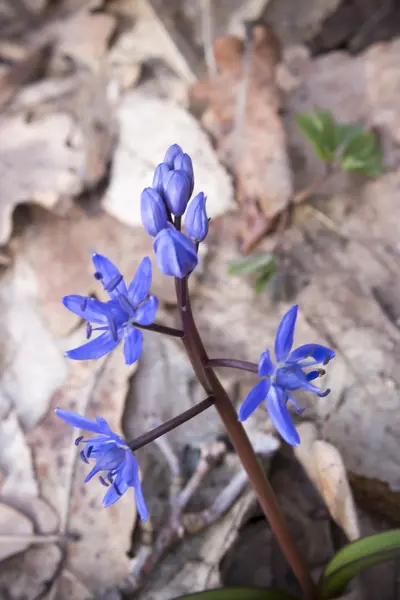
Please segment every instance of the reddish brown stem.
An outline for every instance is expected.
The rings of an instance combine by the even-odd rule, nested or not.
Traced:
[[[305,600],[315,600],[316,588],[302,556],[297,547],[278,504],[276,498],[262,467],[257,458],[250,441],[231,403],[230,399],[211,366],[207,354],[193,318],[186,279],[176,279],[176,286],[178,304],[183,324],[184,336],[182,340],[197,376],[207,393],[214,396],[214,404],[252,485],[256,493],[258,500],[283,552],[292,568],[303,591]]]

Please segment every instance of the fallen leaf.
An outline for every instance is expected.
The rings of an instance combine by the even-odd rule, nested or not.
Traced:
[[[85,65],[96,72],[99,68],[106,55],[109,43],[116,27],[116,20],[113,15],[102,12],[90,12],[86,6],[81,10],[73,13],[71,17],[63,22],[63,26],[59,29],[60,35],[57,41],[57,51],[66,56],[73,59],[80,65]]]
[[[214,44],[215,57],[219,69],[219,73],[194,85],[191,91],[192,100],[208,104],[207,122],[216,142],[219,158],[235,173],[237,184],[237,197],[242,206],[244,217],[249,222],[243,226],[254,231],[259,227],[266,229],[266,224],[284,209],[292,192],[291,172],[287,156],[285,135],[279,115],[280,100],[276,80],[276,68],[279,56],[279,48],[272,32],[261,26],[253,28],[251,53],[246,57],[244,42],[236,36],[226,36],[217,39]],[[246,60],[250,60],[247,74]]]
[[[43,546],[39,546],[33,547],[24,552],[23,557],[19,555],[11,557],[2,563],[0,571],[0,593],[3,599],[11,598],[15,599],[34,600],[40,597],[48,588],[48,583],[52,578],[57,569],[61,559],[61,549],[54,544],[50,544]]]
[[[109,357],[98,361],[72,362],[68,383],[54,395],[48,414],[27,436],[33,450],[35,470],[39,478],[42,496],[58,511],[60,519],[60,533],[73,532],[78,539],[70,544],[64,567],[67,571],[71,571],[78,582],[82,582],[80,594],[73,597],[78,600],[86,597],[85,588],[95,592],[106,586],[120,583],[128,575],[129,561],[127,554],[136,517],[136,508],[132,495],[127,493],[120,501],[106,510],[102,507],[103,489],[97,480],[85,485],[84,480],[89,467],[79,460],[79,455],[74,444],[74,439],[79,434],[54,415],[54,409],[59,406],[67,410],[72,410],[86,414],[90,418],[100,415],[107,419],[112,429],[118,431],[129,380],[135,369],[126,366],[120,353],[116,352]],[[58,598],[66,598],[69,579],[62,576]]]
[[[0,535],[9,535],[11,539],[5,543],[0,540],[0,561],[1,561],[8,557],[21,552],[27,548],[31,543],[20,539],[12,540],[12,536],[27,536],[33,533],[33,524],[27,517],[17,510],[6,504],[0,502]]]
[[[340,3],[340,0],[306,0],[299,4],[294,4],[289,0],[271,0],[266,9],[264,15],[266,20],[274,29],[282,42],[285,46],[291,44],[309,40],[318,33],[324,21],[336,10]]]
[[[195,193],[201,190],[207,195],[207,213],[212,218],[225,212],[233,207],[232,189],[230,178],[218,161],[207,137],[197,122],[187,111],[171,102],[144,95],[139,88],[125,96],[118,112],[120,134],[119,143],[115,152],[111,172],[111,179],[103,205],[105,210],[121,221],[130,225],[141,225],[140,202],[140,194],[145,187],[151,185],[155,167],[161,162],[168,147],[174,143],[179,143],[192,158],[195,170]]]
[[[302,443],[294,449],[295,455],[323,498],[332,517],[345,533],[351,542],[360,537],[360,532],[355,504],[343,460],[340,453],[335,446],[324,440],[317,439],[317,431],[313,423],[303,423],[298,426],[298,430]]]
[[[2,183],[0,198],[0,244],[4,244],[10,236],[12,211],[19,204],[29,202],[38,203],[48,209],[54,208],[62,198],[77,195],[83,188],[81,177],[85,165],[83,151],[68,146],[68,139],[72,130],[72,122],[69,116],[62,114],[52,114],[38,121],[28,122],[21,115],[0,120],[0,176]]]

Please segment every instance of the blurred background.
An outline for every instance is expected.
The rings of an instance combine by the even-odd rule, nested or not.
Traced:
[[[84,486],[87,466],[77,461],[73,431],[53,415],[57,406],[106,419],[129,440],[195,404],[205,396],[178,341],[147,332],[139,364],[127,368],[120,349],[100,361],[67,362],[63,351],[83,343],[84,324],[60,303],[61,296],[73,293],[103,297],[92,275],[91,252],[96,251],[112,259],[129,281],[143,256],[153,257],[152,240],[141,227],[139,196],[170,144],[179,143],[193,159],[196,191],[205,191],[211,231],[200,249],[201,262],[191,279],[193,309],[209,355],[255,361],[272,344],[280,318],[294,302],[300,306],[295,343],[320,342],[337,351],[322,385],[333,390],[327,398],[297,397],[307,410],[298,421],[302,443],[295,452],[282,444],[261,407],[246,424],[299,544],[316,577],[332,554],[349,540],[400,524],[400,455],[399,451],[400,263],[400,7],[398,1],[377,0],[0,0],[0,600],[89,600],[170,600],[179,595],[222,585],[270,586],[296,591],[296,584],[260,511],[213,408],[137,453],[152,523],[139,524],[130,493],[106,510],[101,507],[103,490],[96,480]],[[400,599],[399,566],[394,561],[364,573],[345,597],[353,600]],[[179,328],[173,282],[154,269],[153,291],[161,301],[157,321]],[[327,158],[316,133],[345,124],[359,124],[351,152],[335,146]],[[219,373],[236,407],[255,383],[252,374],[225,370]],[[178,491],[189,482],[189,504],[172,528],[170,510]]]

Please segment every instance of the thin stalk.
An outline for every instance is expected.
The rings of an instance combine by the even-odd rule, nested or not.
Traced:
[[[225,427],[242,464],[254,489],[265,516],[303,591],[305,600],[315,600],[316,594],[316,588],[302,556],[297,547],[278,504],[272,488],[256,455],[249,439],[224,388],[213,370],[209,365],[209,360],[207,354],[193,318],[187,286],[187,279],[176,280],[176,286],[178,301],[184,332],[183,342],[197,377],[207,393],[214,396],[214,404]],[[183,294],[185,298],[185,303],[181,303]]]
[[[137,450],[167,433],[193,418],[210,407],[214,404],[214,398],[210,395],[202,401],[194,406],[173,418],[128,443],[128,447],[133,451]]]
[[[135,327],[145,330],[151,331],[170,336],[179,338],[183,338],[184,334],[183,330],[173,328],[159,324],[155,323],[146,326],[135,323]]]
[[[255,363],[247,361],[244,361],[233,359],[217,358],[215,359],[209,359],[205,362],[204,366],[207,368],[214,367],[224,367],[233,368],[258,374],[258,365]]]

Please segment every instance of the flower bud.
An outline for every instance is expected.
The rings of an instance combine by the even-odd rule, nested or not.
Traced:
[[[206,198],[203,192],[199,192],[190,202],[185,215],[184,222],[185,229],[188,236],[198,242],[203,241],[208,232],[208,218],[206,212]]]
[[[156,260],[158,267],[163,274],[182,278],[189,274],[197,265],[198,259],[193,242],[181,232],[176,230],[172,227],[167,227],[161,231],[156,237],[153,244],[156,256]]]
[[[183,170],[174,170],[167,173],[164,183],[164,196],[168,207],[171,213],[176,216],[182,216],[186,209],[189,200],[191,184],[187,175]]]
[[[144,189],[141,195],[141,216],[143,225],[148,234],[155,237],[159,232],[167,226],[168,220],[166,208],[163,200],[159,193],[154,189],[149,187]]]
[[[162,197],[163,193],[163,187],[165,179],[167,175],[170,171],[170,167],[167,163],[163,162],[156,167],[153,179],[152,186]]]
[[[183,152],[181,148],[178,144],[172,144],[168,149],[166,153],[164,158],[164,162],[167,163],[172,169],[174,166],[174,161],[179,154],[183,154]]]
[[[182,154],[178,154],[174,161],[174,170],[183,170],[187,175],[189,179],[190,183],[190,191],[189,198],[192,193],[194,186],[194,175],[192,161],[189,155],[184,153],[180,153]]]

